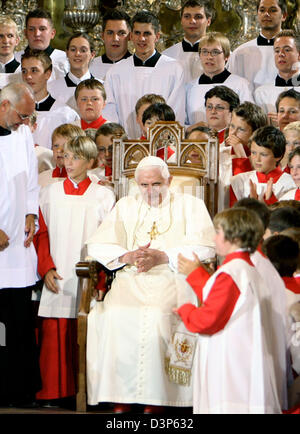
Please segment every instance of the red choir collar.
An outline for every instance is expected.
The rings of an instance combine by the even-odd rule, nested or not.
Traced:
[[[300,201],[300,190],[298,187],[295,193],[295,200]]]
[[[83,195],[86,191],[91,183],[91,181],[89,177],[86,178],[78,184],[77,183],[77,188],[75,187],[73,182],[67,177],[63,184],[65,194],[70,195]]]
[[[296,294],[300,294],[300,283],[299,278],[291,277],[282,277],[283,280],[287,289],[288,289],[294,293]]]
[[[244,251],[238,250],[227,255],[224,260],[222,264],[223,265],[235,259],[241,259],[247,262],[249,265],[254,266],[250,258],[250,254],[248,251]]]
[[[81,119],[81,126],[83,130],[90,129],[97,129],[106,122],[106,118],[105,120],[102,116],[102,114],[98,119],[89,123]]]
[[[261,172],[257,172],[256,170],[256,173],[259,183],[265,183],[271,178],[273,178],[273,183],[276,183],[283,173],[280,167],[278,166],[267,174]]]
[[[65,178],[67,177],[67,173],[65,168],[64,166],[61,170],[57,165],[54,170],[53,168],[52,174],[52,178]]]

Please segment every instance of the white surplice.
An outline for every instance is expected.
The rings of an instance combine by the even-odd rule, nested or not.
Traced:
[[[228,70],[231,72],[247,79],[253,87],[253,91],[259,86],[269,83],[274,83],[278,71],[275,65],[274,56],[274,48],[272,45],[266,46],[257,44],[257,37],[237,47],[230,56],[228,62]]]
[[[0,136],[0,183],[1,187],[0,202],[0,229],[4,231],[9,238],[9,246],[0,253],[0,288],[27,287],[35,284],[38,279],[37,274],[37,261],[35,249],[32,243],[29,248],[24,248],[24,240],[26,239],[25,228],[25,218],[27,214],[33,214],[38,216],[38,201],[39,189],[38,184],[37,159],[35,155],[33,142],[31,133],[28,127],[22,125],[16,131],[12,131],[10,135]]]
[[[200,59],[199,52],[188,52],[184,51],[182,45],[182,41],[173,45],[162,52],[163,54],[176,60],[180,62],[184,70],[185,82],[187,83],[195,79],[201,75],[203,71],[202,65]]]
[[[108,267],[113,268],[112,262],[126,252],[147,244],[150,239],[149,233],[155,220],[160,234],[152,240],[150,248],[165,251],[169,258],[169,264],[158,265],[146,272],[138,273],[135,266],[126,266],[117,273],[110,290],[102,302],[97,303],[88,316],[87,355],[87,380],[88,402],[93,405],[99,402],[137,403],[172,406],[192,406],[192,386],[182,386],[170,382],[164,368],[166,353],[176,322],[172,309],[187,301],[196,302],[195,295],[184,276],[176,272],[178,252],[191,258],[194,250],[201,259],[214,256],[213,225],[203,201],[192,196],[178,193],[171,193],[158,208],[148,206],[141,197],[128,196],[119,200],[111,213],[92,238],[87,241],[89,255]]]
[[[268,314],[264,304],[261,304],[258,292],[262,290],[265,285],[255,268],[243,260],[236,258],[221,266],[218,270],[207,282],[203,290],[203,299],[204,303],[219,273],[226,273],[235,283],[240,291],[240,295],[229,320],[223,330],[211,335],[199,335],[194,362],[194,377],[193,381],[194,389],[194,413],[215,414],[245,414],[282,413],[277,394],[274,366],[269,353],[268,343],[271,333],[267,319]],[[265,287],[264,294],[268,291]]]
[[[171,106],[175,113],[177,121],[184,126],[185,114],[185,99],[184,76],[183,69],[179,62],[162,54],[154,67],[142,66],[134,67],[134,60],[133,56],[122,60],[110,68],[106,75],[104,86],[107,94],[107,103],[103,110],[103,116],[113,122],[121,123],[127,133],[128,137],[134,139],[140,137],[140,130],[136,121],[135,106],[139,98],[146,94],[151,93],[157,94],[164,97],[167,104]]]
[[[92,182],[83,195],[65,194],[63,181],[46,186],[41,192],[40,201],[40,208],[48,229],[50,244],[50,254],[56,266],[57,273],[64,279],[55,281],[59,287],[59,293],[55,294],[44,285],[38,314],[43,317],[76,318],[80,300],[81,290],[75,268],[77,262],[86,258],[86,252],[85,241],[94,233],[99,225],[114,205],[114,194],[108,189]]]

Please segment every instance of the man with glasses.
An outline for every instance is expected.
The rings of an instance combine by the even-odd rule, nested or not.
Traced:
[[[36,393],[40,387],[40,380],[32,314],[31,296],[38,278],[36,269],[37,261],[35,249],[32,242],[35,231],[35,222],[38,215],[38,196],[39,190],[38,183],[37,162],[34,152],[34,147],[31,133],[27,125],[35,106],[33,93],[27,85],[22,83],[13,83],[6,86],[1,90],[0,101],[0,181],[1,185],[0,206],[0,321],[5,327],[5,346],[0,346],[0,405],[8,406],[10,404],[17,406],[29,405],[34,399]]]
[[[202,68],[198,53],[199,42],[200,38],[206,34],[207,27],[209,27],[214,16],[214,10],[209,3],[202,0],[187,0],[182,7],[181,12],[181,24],[184,35],[183,40],[180,42],[175,44],[163,51],[163,54],[179,61],[183,65],[185,76],[185,82],[187,83],[196,78],[201,74]]]
[[[240,104],[239,96],[231,89],[223,85],[219,86],[216,86],[209,90],[205,95],[205,105],[207,125],[218,132],[219,146],[219,170],[218,193],[218,213],[229,206],[229,193],[230,179],[232,175],[232,146],[226,146],[225,140],[231,120],[233,110],[237,108]]]
[[[300,55],[300,39],[293,30],[286,29],[280,32],[274,39],[274,58],[277,71],[277,75],[272,83],[265,84],[257,88],[254,95],[255,101],[268,115],[272,122],[276,123],[277,118],[276,107],[276,102],[277,98],[282,91],[293,88],[299,92],[300,90],[300,69],[299,65]]]
[[[287,14],[287,2],[284,0],[258,0],[257,5],[257,17],[261,30],[258,37],[241,45],[234,50],[229,60],[228,70],[233,73],[246,78],[252,85],[254,90],[259,86],[264,84],[273,82],[277,73],[275,65],[273,52],[274,38],[281,30],[282,23],[286,20]]]
[[[204,122],[206,117],[205,108],[205,95],[209,90],[217,85],[222,84],[228,87],[237,93],[241,102],[248,101],[252,102],[253,100],[249,82],[245,79],[229,72],[225,67],[227,61],[230,55],[230,42],[224,35],[218,32],[211,32],[202,37],[199,42],[199,54],[204,73],[187,85],[186,90],[186,112],[187,114],[186,123],[194,128],[200,122]]]

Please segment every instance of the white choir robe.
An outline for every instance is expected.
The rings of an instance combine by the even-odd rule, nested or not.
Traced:
[[[250,187],[249,183],[250,179],[256,184],[257,190],[257,194],[259,195],[266,190],[267,184],[265,183],[260,183],[257,177],[255,170],[247,172],[241,173],[232,177],[231,180],[231,186],[235,195],[237,200],[250,196]],[[295,184],[291,176],[285,172],[283,173],[277,181],[277,182],[273,184],[273,192],[278,201],[288,190],[295,188]]]
[[[194,387],[193,410],[195,414],[220,414],[246,414],[281,413],[280,405],[277,394],[274,367],[268,344],[272,331],[269,326],[268,315],[265,305],[260,303],[261,296],[258,291],[268,292],[264,282],[256,269],[245,261],[239,258],[234,258],[222,266],[212,275],[203,288],[203,299],[204,303],[218,275],[225,272],[228,276],[229,281],[233,280],[240,292],[239,297],[229,320],[223,329],[212,335],[199,334],[193,365],[194,369],[193,386]]]
[[[251,256],[251,260],[264,281],[266,286],[260,288],[259,295],[262,303],[264,303],[269,313],[268,318],[270,321],[270,329],[272,332],[272,341],[269,342],[269,354],[273,357],[278,398],[282,409],[288,409],[287,393],[288,357],[288,339],[286,315],[286,291],[284,283],[281,277],[269,259],[262,254],[258,249]],[[268,290],[266,293],[263,289]]]
[[[202,121],[206,122],[205,99],[205,94],[211,89],[219,85],[223,85],[228,87],[238,94],[241,104],[245,101],[253,102],[253,98],[252,93],[250,87],[250,83],[245,79],[234,74],[231,74],[225,81],[221,83],[203,84],[198,84],[199,77],[186,85],[186,115],[187,113],[186,124],[188,125],[192,125],[198,122]]]
[[[106,75],[109,70],[114,64],[115,63],[104,63],[102,60],[102,56],[98,56],[93,59],[89,66],[90,71],[94,77],[103,81],[105,81],[105,79]]]
[[[58,49],[54,49],[50,56],[52,63],[52,72],[48,82],[54,81],[66,75],[66,74],[69,70],[69,64],[66,53],[65,51]],[[24,53],[24,50],[19,51],[15,52],[15,59],[21,63],[21,57]]]
[[[276,107],[276,101],[280,93],[284,92],[290,89],[294,89],[295,91],[300,92],[300,86],[295,87],[289,86],[276,86],[273,84],[267,84],[260,86],[256,89],[254,93],[254,97],[255,103],[263,109],[266,114],[268,113],[277,112]]]
[[[62,103],[56,100],[49,111],[37,111],[37,127],[33,134],[34,142],[51,150],[52,144],[51,137],[54,129],[60,125],[67,123],[73,124],[76,120],[80,119],[78,113],[76,112],[67,105]]]
[[[168,48],[161,53],[176,60],[180,62],[184,70],[185,79],[185,83],[188,83],[193,80],[200,76],[203,72],[202,65],[200,59],[199,52],[184,52],[182,46],[182,41]]]
[[[274,46],[261,46],[257,44],[257,37],[237,47],[230,56],[228,62],[228,70],[237,75],[247,79],[253,87],[253,91],[259,86],[269,83],[274,83],[278,71],[275,65],[274,56]]]
[[[24,248],[25,232],[25,218],[27,214],[35,214],[38,218],[38,203],[39,189],[37,179],[38,174],[37,169],[37,159],[34,152],[34,146],[31,133],[27,126],[21,125],[16,131],[12,131],[11,135],[0,136],[0,183],[1,187],[0,202],[0,228],[6,233],[9,238],[9,246],[0,253],[1,258],[0,265],[0,288],[28,287],[35,284],[38,280],[37,271],[37,259],[35,249],[32,243],[29,248]]]
[[[75,268],[77,262],[86,258],[86,252],[85,241],[93,234],[114,205],[115,198],[113,193],[108,189],[92,182],[83,195],[64,194],[64,182],[58,182],[45,187],[42,191],[40,197],[40,207],[48,230],[50,245],[50,254],[56,266],[57,273],[64,279],[55,281],[59,287],[59,293],[55,294],[44,286],[42,292],[39,308],[38,315],[42,317],[63,318],[76,318],[79,308],[81,289]]]
[[[179,251],[189,258],[194,250],[202,259],[214,256],[213,225],[203,201],[187,194],[171,193],[163,202],[161,208],[149,207],[140,197],[128,196],[118,201],[110,216],[104,221],[94,236],[87,241],[89,255],[109,268],[113,268],[111,262],[125,253],[147,244],[150,239],[149,234],[154,220],[162,233],[152,240],[150,248],[162,250],[169,256],[169,263],[156,266],[147,272],[138,273],[135,266],[126,266],[117,273],[110,290],[102,302],[97,303],[88,316],[87,355],[87,380],[88,402],[92,405],[102,402],[139,403],[153,405],[178,406],[192,406],[192,386],[180,386],[170,382],[164,369],[164,361],[172,333],[172,326],[176,321],[171,309],[189,300],[196,302],[195,295],[182,274],[176,273],[177,257]]]
[[[139,98],[148,93],[154,93],[164,97],[167,104],[171,106],[175,113],[177,121],[184,126],[185,114],[185,102],[184,73],[180,63],[162,54],[154,67],[134,66],[133,56],[115,63],[107,73],[104,85],[107,95],[107,103],[103,110],[103,116],[111,122],[116,122],[121,124],[127,133],[128,137],[134,139],[140,137],[140,130],[136,120],[135,105]]]

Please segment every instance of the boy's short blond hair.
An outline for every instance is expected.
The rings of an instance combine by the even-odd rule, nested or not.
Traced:
[[[96,89],[100,90],[102,96],[104,101],[106,101],[106,92],[104,87],[102,83],[98,80],[94,78],[90,78],[82,81],[77,85],[75,92],[75,98],[77,101],[79,93],[82,89],[92,89],[90,90]]]
[[[151,105],[157,103],[166,103],[165,99],[163,96],[155,94],[146,94],[142,96],[142,97],[138,99],[136,104],[135,107],[136,114],[138,114],[138,112],[142,105],[146,104],[150,104]]]
[[[282,131],[284,132],[293,130],[294,131],[298,132],[299,134],[300,132],[300,121],[295,121],[293,122],[292,122],[285,126]]]
[[[79,157],[88,161],[91,161],[92,159],[96,159],[98,155],[98,149],[94,141],[88,136],[79,136],[71,139],[65,143],[64,148],[65,151],[69,151],[73,153],[75,155]]]
[[[205,45],[210,45],[214,43],[217,43],[221,46],[224,53],[225,58],[228,58],[230,55],[230,42],[228,38],[220,32],[209,32],[202,36],[199,42],[199,53],[201,48]]]
[[[51,138],[53,143],[54,138],[58,136],[62,136],[62,137],[70,139],[74,138],[78,136],[86,136],[86,133],[79,126],[71,124],[62,124],[57,127],[53,130]]]
[[[19,33],[17,25],[15,21],[14,20],[7,16],[0,16],[0,27],[2,26],[6,26],[13,27],[15,30],[16,36],[19,37]]]
[[[252,210],[241,207],[226,209],[215,216],[213,221],[216,228],[222,228],[226,240],[237,245],[241,248],[246,249],[251,253],[253,253],[262,239],[264,232],[263,223],[257,214]]]

